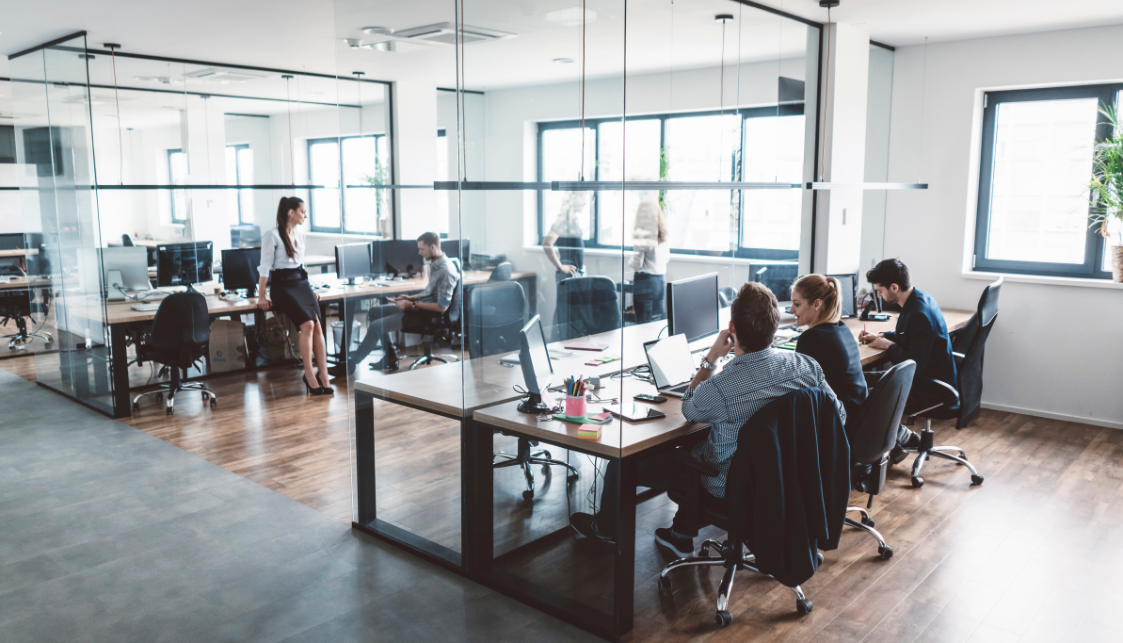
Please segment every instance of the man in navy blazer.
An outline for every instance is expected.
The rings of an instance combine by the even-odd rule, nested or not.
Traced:
[[[895,331],[875,335],[862,331],[858,340],[874,348],[886,350],[890,360],[895,364],[910,358],[916,362],[916,372],[905,413],[932,406],[942,395],[942,389],[925,380],[929,378],[944,382],[958,390],[956,367],[952,352],[952,344],[945,321],[938,305],[932,296],[912,286],[907,266],[897,258],[882,261],[866,273],[867,281],[874,286],[877,295],[890,304],[899,305],[901,309]],[[890,458],[895,465],[907,456],[903,448],[919,446],[919,436],[902,425],[898,432],[898,444]]]

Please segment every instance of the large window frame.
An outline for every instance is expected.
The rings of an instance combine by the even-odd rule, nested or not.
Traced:
[[[186,196],[186,191],[172,189],[169,193],[169,198],[171,222],[173,225],[186,224],[187,216],[186,208],[181,212],[177,210],[176,203],[177,196],[183,195]],[[172,148],[167,150],[168,183],[172,185],[177,185],[182,184],[177,179],[174,167],[174,159],[177,154],[184,156],[186,163],[186,154],[182,148]]]
[[[636,115],[623,118],[619,117],[584,119],[585,128],[593,130],[594,176],[591,180],[600,180],[600,149],[599,140],[601,124],[625,122],[625,132],[627,123],[646,120],[660,120],[660,149],[666,149],[667,122],[673,119],[737,114],[741,116],[739,123],[739,140],[743,146],[745,120],[752,118],[795,116],[805,116],[804,102],[778,105],[735,109]],[[799,258],[799,249],[758,248],[742,246],[744,235],[744,199],[738,198],[737,250],[723,251],[672,247],[673,254],[773,261],[793,261]],[[591,238],[585,241],[585,248],[593,248],[630,251],[633,247],[605,243],[600,240],[601,224],[600,192],[594,192],[592,196],[590,219]],[[544,157],[543,135],[546,131],[558,129],[581,129],[581,120],[538,122],[537,143],[537,181],[544,182]],[[541,244],[547,232],[545,218],[543,193],[539,191],[537,195],[538,217],[538,239]],[[733,164],[738,175],[728,177],[728,181],[740,181],[744,163],[738,161]]]
[[[387,136],[383,133],[367,134],[307,139],[305,147],[308,178],[311,183],[312,169],[312,147],[317,144],[333,143],[337,145],[340,179],[339,191],[340,223],[338,227],[318,225],[316,215],[315,199],[316,189],[311,189],[309,196],[310,220],[310,230],[314,232],[382,238],[382,234],[349,231],[347,225],[345,189],[370,189],[368,188],[348,188],[345,183],[346,173],[343,150],[344,141],[363,138],[374,138],[375,158],[379,158]],[[378,199],[376,203],[376,216],[380,222],[394,211],[390,199]],[[387,211],[383,211],[384,206]]]
[[[225,149],[234,151],[234,161],[233,165],[234,173],[234,185],[253,185],[253,177],[243,177],[240,159],[240,155],[243,150],[252,153],[250,145],[243,143],[238,144],[229,144],[225,146]],[[236,193],[237,219],[240,225],[255,224],[253,209],[244,207],[243,200],[243,195],[247,194],[252,196],[252,190],[246,189],[239,189],[235,191]],[[247,213],[246,210],[252,210]]]
[[[1000,105],[1012,103],[1072,99],[1097,98],[1099,109],[1116,106],[1123,88],[1123,83],[1106,84],[985,92],[978,196],[975,235],[971,265],[972,271],[1059,277],[1099,279],[1111,279],[1111,273],[1102,269],[1107,244],[1099,232],[1099,226],[1089,224],[1086,230],[1084,260],[1083,264],[1005,260],[986,258],[991,224],[991,211],[997,137],[997,121]],[[1112,136],[1111,127],[1101,114],[1097,118],[1094,143]],[[1091,213],[1091,196],[1087,211]]]

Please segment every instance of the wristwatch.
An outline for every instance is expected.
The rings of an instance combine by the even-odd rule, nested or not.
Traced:
[[[706,357],[702,357],[700,364],[700,367],[711,371],[717,371],[717,365],[710,363]]]

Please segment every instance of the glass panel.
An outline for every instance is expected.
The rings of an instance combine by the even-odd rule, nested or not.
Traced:
[[[238,185],[254,185],[254,151],[246,146],[238,148],[236,157]],[[239,224],[253,224],[255,219],[254,214],[254,190],[239,190],[237,194],[239,199]]]
[[[559,181],[575,181],[583,177],[587,180],[594,180],[596,130],[586,126],[583,149],[580,126],[570,128],[548,129],[542,132],[541,170],[541,180],[546,182]],[[592,202],[589,193],[578,192],[568,193],[547,191],[542,194],[543,210],[544,236],[552,233],[563,239],[591,239],[592,228],[591,224]],[[584,149],[584,164],[580,161]]]
[[[666,129],[667,180],[729,182],[737,178],[734,156],[740,157],[740,118],[735,114],[668,118]],[[706,190],[702,191],[668,191],[665,198],[668,221],[673,239],[683,240],[675,245],[685,249],[724,252],[736,248],[738,221],[738,202],[733,191]]]
[[[743,180],[749,182],[783,182],[800,183],[803,170],[803,161],[805,120],[803,115],[746,117],[744,121],[743,166]],[[743,212],[741,246],[745,248],[792,251],[792,258],[796,257],[799,251],[802,210],[802,190],[750,190],[741,193]]]
[[[889,152],[895,52],[871,44],[869,51],[869,71],[867,93],[866,141],[864,179],[868,182],[887,182],[889,178]],[[884,190],[868,190],[863,193],[861,257],[859,263],[859,273],[872,267],[884,257],[884,243],[888,192]],[[859,280],[865,290],[865,280]]]
[[[313,228],[338,229],[341,223],[341,217],[339,196],[340,166],[339,145],[336,140],[320,140],[308,143],[309,181],[311,185],[322,185],[327,187],[321,188],[313,188],[310,206],[311,224]]]
[[[227,146],[225,150],[225,156],[226,182],[229,185],[235,185],[239,184],[238,177],[237,154],[237,148],[233,146]],[[231,190],[227,192],[228,200],[228,210],[233,214],[232,223],[236,224],[240,222],[240,216],[239,191]]]
[[[1085,187],[1092,170],[1092,152],[1099,113],[1097,98],[1001,103],[997,109],[990,222],[986,253],[988,259],[1077,264],[1084,263],[1088,204]]]
[[[374,136],[344,137],[342,149],[345,186],[366,185],[371,181],[384,182],[386,177],[376,177],[377,162]],[[375,203],[384,191],[365,188],[347,188],[345,192],[344,207],[347,215],[346,224],[347,231],[375,234],[379,232],[379,209]]]
[[[661,121],[657,119],[628,120],[626,128],[628,136],[624,137],[625,125],[619,121],[605,122],[599,125],[597,180],[657,181],[660,177],[660,157]],[[613,246],[632,246],[635,235],[650,239],[650,221],[642,221],[638,228],[635,222],[637,208],[644,195],[635,191],[619,192],[608,191],[598,195],[597,203],[599,210],[599,244]]]

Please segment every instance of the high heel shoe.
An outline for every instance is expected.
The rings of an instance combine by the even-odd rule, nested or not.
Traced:
[[[315,396],[319,396],[324,395],[324,390],[319,387],[315,388],[311,387],[307,380],[306,375],[302,375],[302,380],[305,385],[307,390],[307,394]]]
[[[329,384],[327,385],[321,385],[320,389],[323,395],[334,395],[335,389]],[[318,377],[317,379],[318,383],[319,383]]]

